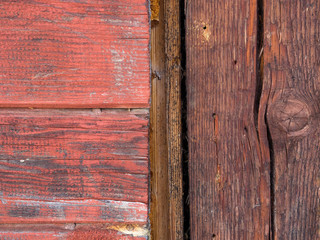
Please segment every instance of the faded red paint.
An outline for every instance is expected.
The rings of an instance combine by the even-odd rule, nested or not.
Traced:
[[[64,225],[53,225],[44,224],[40,225],[20,225],[16,226],[12,225],[2,225],[0,228],[0,233],[1,239],[12,240],[20,239],[27,240],[88,240],[145,240],[147,237],[135,237],[129,234],[125,234],[112,230],[106,228],[108,227],[103,225],[97,224],[80,226],[72,224]]]
[[[146,0],[96,1],[49,1],[45,0],[27,1],[13,1],[5,0],[0,3],[0,50],[1,54],[0,65],[0,106],[11,107],[48,107],[52,108],[71,107],[98,107],[149,107],[149,24]]]
[[[125,235],[113,230],[102,229],[96,228],[92,228],[84,227],[86,228],[81,228],[77,229],[70,234],[67,239],[68,240],[89,240],[87,239],[94,240],[116,240],[114,239],[121,240],[144,240],[147,238],[143,237],[134,237],[129,235]]]
[[[149,107],[150,90],[149,35],[148,5],[146,0],[57,0],[53,1],[43,0],[24,1],[2,0],[0,5],[0,118],[0,239],[40,239],[53,240],[64,239],[91,240],[106,239],[141,240],[147,237],[135,237],[102,227],[98,224],[108,224],[112,226],[130,223],[143,226],[147,225],[148,206],[148,109],[128,111],[128,108]],[[88,224],[75,227],[74,223]],[[127,108],[113,110],[103,108]]]
[[[2,203],[0,209],[0,222],[17,221],[21,222],[62,221],[91,221],[114,222],[137,221],[136,214],[141,221],[146,221],[148,194],[148,164],[147,160],[148,150],[148,142],[147,111],[143,110],[128,111],[114,110],[99,111],[83,110],[32,110],[2,109],[0,113],[0,130],[2,136],[0,154],[0,187]],[[96,199],[93,203],[90,199]]]

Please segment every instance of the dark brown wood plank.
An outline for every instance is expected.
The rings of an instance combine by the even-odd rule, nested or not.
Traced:
[[[5,0],[0,2],[0,79],[1,83],[0,92],[0,107],[47,107],[51,108],[126,107],[148,107],[150,91],[149,84],[149,32],[148,5],[145,0],[123,1],[106,0],[80,1],[73,0],[67,1],[59,0],[49,2],[45,0],[27,1],[19,1]]]
[[[263,108],[256,112],[257,68],[257,0],[231,0],[221,1],[187,0],[186,5],[186,32],[187,76],[189,163],[190,185],[191,239],[211,240],[242,239],[269,239],[270,220],[269,152]]]
[[[181,146],[181,98],[180,91],[181,85],[180,46],[180,10],[179,1],[156,0],[151,2],[152,23],[151,36],[152,87],[152,103],[150,112],[151,132],[150,136],[151,170],[151,208],[150,212],[151,230],[151,236],[153,240],[184,239],[183,226],[182,171]]]
[[[148,110],[84,110],[0,109],[1,148],[0,153],[0,180],[1,202],[0,223],[17,222],[37,222],[46,221],[75,222],[79,221],[92,222],[140,221],[147,222],[148,183]]]
[[[181,98],[181,80],[182,76],[181,57],[181,35],[180,0],[164,0],[165,32],[165,46],[166,64],[167,108],[166,112],[167,120],[168,156],[168,172],[169,194],[169,212],[170,240],[181,240],[185,239],[184,232],[183,195],[182,155],[182,147],[181,143],[182,133]]]
[[[270,128],[270,140],[273,146],[274,176],[274,239],[303,239],[307,240],[320,239],[320,217],[319,213],[320,205],[319,195],[320,179],[319,165],[320,153],[320,129],[319,125],[320,107],[320,83],[319,79],[320,53],[320,1],[309,0],[301,1],[272,1],[264,1],[264,23],[265,27],[264,44],[264,96],[268,98],[267,120]]]
[[[169,225],[169,199],[170,201],[169,192],[168,163],[168,150],[167,127],[167,117],[166,113],[167,99],[165,62],[165,30],[164,7],[164,0],[151,1],[151,7],[155,8],[159,7],[159,21],[153,20],[151,27],[151,56],[152,78],[152,87],[151,96],[152,96],[150,112],[150,165],[151,179],[150,186],[151,193],[150,212],[151,234],[151,238],[155,240],[168,240],[170,234]],[[158,19],[156,15],[154,19]],[[151,11],[156,12],[157,10]]]

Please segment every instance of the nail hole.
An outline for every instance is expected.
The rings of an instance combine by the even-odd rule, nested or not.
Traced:
[[[234,64],[236,65],[237,64],[237,60],[234,60]]]
[[[216,236],[216,234],[212,234],[212,238],[213,240]]]
[[[203,27],[204,31],[207,27],[205,26]]]
[[[212,117],[215,118],[216,117],[216,113],[212,113]]]

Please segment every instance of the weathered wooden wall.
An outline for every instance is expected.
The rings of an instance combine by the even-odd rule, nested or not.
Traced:
[[[274,239],[320,239],[320,158],[320,1],[308,0],[304,1],[265,1],[264,22],[265,31],[264,36],[264,83],[262,95],[263,103],[267,105],[267,122],[270,129],[270,135],[274,163],[274,180],[273,184],[274,196],[273,216],[274,224]]]
[[[319,106],[319,40],[320,2],[315,0],[297,1],[287,0],[283,1],[235,0],[220,1],[186,0],[186,30],[188,122],[191,223],[191,239],[307,239],[316,239],[320,238],[319,225]]]
[[[150,83],[148,2],[144,0],[128,1],[114,1],[94,0],[90,1],[62,0],[48,1],[44,0],[28,1],[5,0],[0,2],[0,131],[1,135],[0,160],[0,239],[144,239],[148,237],[148,140]]]

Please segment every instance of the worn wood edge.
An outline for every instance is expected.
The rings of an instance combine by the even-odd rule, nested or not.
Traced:
[[[151,61],[152,77],[151,98],[152,100],[150,112],[150,164],[151,180],[150,184],[151,190],[150,212],[151,234],[151,239],[158,240],[165,240],[169,239],[169,208],[168,204],[169,200],[168,173],[168,159],[167,136],[166,105],[165,56],[165,40],[164,5],[164,0],[160,0],[155,3],[159,5],[159,14],[158,19],[153,19],[151,26]]]
[[[41,103],[33,103],[31,104],[23,102],[7,103],[0,102],[0,108],[14,108],[18,109],[19,108],[40,109],[93,109],[97,108],[108,109],[146,109],[151,107],[150,103],[136,103],[116,104],[112,103],[98,104],[90,104],[86,103],[80,104],[71,104],[73,103],[67,104],[63,103],[59,104],[53,102]]]
[[[169,188],[169,206],[170,240],[182,240],[184,236],[183,191],[182,155],[181,135],[182,128],[181,97],[181,80],[182,76],[181,71],[181,35],[180,4],[179,0],[164,0],[165,22],[165,37],[166,71],[167,93],[167,127],[168,149],[168,166]]]
[[[150,217],[151,223],[151,238],[156,240],[163,239],[183,239],[183,194],[182,171],[181,124],[181,69],[180,62],[181,58],[180,11],[179,1],[175,0],[160,0],[159,5],[160,5],[159,20],[153,23],[151,36],[152,60],[152,103],[150,115],[151,125],[150,143],[151,155],[151,211]]]

